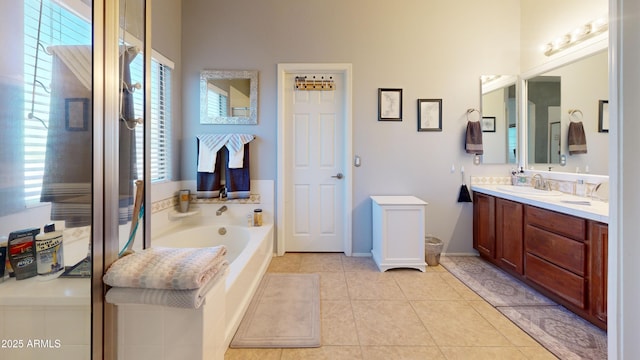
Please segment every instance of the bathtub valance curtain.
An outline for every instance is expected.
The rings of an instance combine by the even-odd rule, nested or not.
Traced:
[[[250,157],[249,144],[256,136],[248,134],[203,134],[197,136],[198,167],[197,172],[197,196],[201,198],[212,198],[219,197],[222,192],[229,199],[250,198]],[[221,175],[224,170],[224,183]]]
[[[51,202],[51,220],[64,220],[66,228],[91,225],[92,201],[91,193],[92,175],[92,135],[92,47],[88,45],[60,45],[47,48],[52,55],[52,73],[49,116],[43,180],[40,202]],[[137,179],[135,144],[135,134],[124,121],[118,121],[120,125],[120,156],[119,161],[120,183],[120,224],[126,223],[131,218],[134,191],[132,179]],[[132,48],[123,48],[121,56],[122,75],[123,93],[123,110],[121,115],[128,119],[134,119],[133,104],[129,85],[130,81],[129,65],[138,53]]]

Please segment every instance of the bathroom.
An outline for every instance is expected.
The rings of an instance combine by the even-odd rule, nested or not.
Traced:
[[[539,47],[572,29],[575,25],[607,13],[619,19],[625,10],[619,1],[562,1],[511,0],[436,2],[407,1],[388,3],[326,2],[184,1],[156,0],[151,3],[151,41],[153,49],[171,62],[171,160],[168,181],[152,185],[145,202],[160,207],[181,188],[195,189],[196,135],[208,132],[250,133],[256,136],[251,149],[251,179],[271,181],[277,197],[280,176],[278,151],[281,141],[278,125],[278,63],[352,64],[352,123],[349,159],[344,161],[351,186],[351,204],[347,210],[351,256],[370,255],[372,234],[370,194],[411,194],[427,201],[427,231],[445,240],[445,254],[472,254],[472,204],[456,203],[463,166],[467,184],[472,176],[507,176],[517,164],[497,163],[474,165],[474,157],[463,151],[467,108],[481,108],[480,76],[494,74],[523,75],[549,61]],[[640,323],[619,321],[637,318],[638,287],[622,275],[639,272],[638,265],[623,262],[622,254],[640,254],[630,235],[638,232],[637,205],[628,202],[638,198],[631,185],[640,170],[631,156],[623,157],[623,151],[631,151],[638,124],[624,124],[624,133],[614,119],[639,113],[638,106],[631,101],[611,108],[612,121],[609,140],[600,153],[608,153],[611,205],[610,248],[610,311],[619,315],[609,319],[610,358],[640,352],[632,336],[639,331]],[[258,125],[200,125],[199,75],[203,69],[236,70],[257,70],[259,80]],[[105,239],[128,238],[129,224],[118,226],[109,186],[114,179],[96,180],[94,188],[106,190],[106,197],[93,200],[101,221],[92,226],[94,259],[107,263],[114,260],[113,250],[118,247]],[[16,53],[2,62],[2,82],[31,83],[21,71],[16,74],[12,67],[25,61],[21,53],[5,49],[22,49],[21,36],[10,36],[23,24],[2,20],[2,53]],[[27,227],[40,227],[50,221],[50,210],[44,205],[13,213],[1,212],[1,236]],[[416,99],[442,99],[442,131],[416,131],[417,114]],[[402,121],[378,121],[378,88],[403,88]],[[86,344],[96,344],[103,336],[112,347],[113,329],[99,325],[93,339],[87,335],[92,324],[102,324],[97,311],[84,313],[76,325]],[[616,76],[634,76],[634,68],[616,62],[610,81],[610,103],[634,91],[633,84],[615,82]],[[98,21],[102,15],[117,11],[109,1],[94,1],[95,24],[102,24],[95,33],[94,48],[102,47],[101,36],[117,36],[114,27]],[[610,32],[610,56],[625,54],[636,57],[639,50],[617,32]],[[1,115],[3,130],[12,123],[7,114],[7,98],[3,96]],[[4,340],[14,338],[6,321],[8,314],[0,312]],[[96,156],[109,147],[109,138],[94,141]],[[109,358],[109,351],[90,345],[93,358]],[[117,94],[116,75],[99,78]],[[139,227],[136,246],[142,246],[142,235],[154,225]],[[96,120],[113,108],[100,109],[98,101],[94,109]],[[107,64],[106,74],[117,74],[117,62]],[[551,169],[574,174],[576,165]],[[1,17],[22,18],[9,8]],[[47,312],[43,307],[33,309],[23,308],[24,313]],[[14,156],[3,146],[2,161]],[[3,194],[14,191],[14,185],[3,185]],[[87,347],[77,346],[82,355],[75,358],[86,358]],[[118,167],[105,158],[104,169]],[[90,292],[83,297],[87,303],[70,306],[91,304]],[[542,22],[538,8],[548,9]],[[28,339],[28,329],[22,329],[21,338]],[[59,3],[87,3],[91,1],[59,1]],[[362,165],[351,166],[357,155]],[[284,220],[274,211],[274,222]],[[634,31],[640,25],[624,23]],[[85,237],[90,235],[74,233],[70,236]],[[597,165],[590,164],[592,174]]]

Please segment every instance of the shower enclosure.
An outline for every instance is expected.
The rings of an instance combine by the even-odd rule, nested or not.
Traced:
[[[141,249],[148,240],[149,214],[144,213],[144,204],[149,202],[149,174],[151,50],[149,45],[150,9],[146,0],[25,0],[0,2],[0,121],[0,236],[9,237],[21,229],[38,228],[42,233],[45,224],[52,224],[63,233],[63,244],[57,259],[65,269],[59,277],[45,281],[38,275],[24,279],[5,276],[0,283],[0,360],[29,358],[115,359],[115,309],[104,302],[103,273],[125,247]],[[33,251],[35,261],[45,255],[23,245],[9,251]],[[14,273],[22,264],[15,263]]]

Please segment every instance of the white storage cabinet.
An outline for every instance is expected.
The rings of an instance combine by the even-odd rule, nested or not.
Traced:
[[[426,202],[414,196],[371,196],[372,204],[372,219],[373,233],[372,256],[380,271],[384,271],[394,268],[414,268],[424,272],[426,268],[424,247],[425,231],[425,218]]]

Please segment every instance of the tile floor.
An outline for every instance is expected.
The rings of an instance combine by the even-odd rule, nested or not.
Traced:
[[[278,360],[325,359],[330,360],[349,359],[381,360],[446,359],[555,359],[557,358],[457,279],[441,266],[430,267],[423,273],[416,270],[396,269],[382,273],[378,271],[372,259],[365,257],[350,257],[333,253],[288,253],[284,256],[273,258],[268,271],[292,273],[319,273],[321,277],[321,311],[322,347],[302,349],[228,349],[225,360]]]

